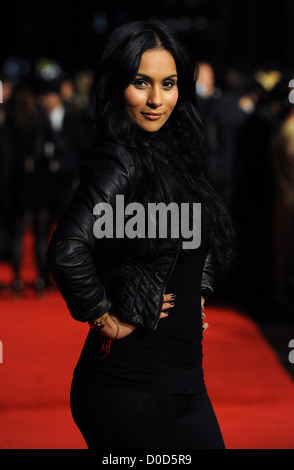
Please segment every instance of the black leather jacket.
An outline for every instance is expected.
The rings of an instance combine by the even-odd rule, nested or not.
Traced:
[[[93,207],[100,202],[107,202],[114,206],[116,194],[124,195],[126,204],[135,200],[135,188],[133,160],[130,154],[123,146],[105,141],[90,150],[82,161],[80,167],[80,184],[68,208],[58,224],[49,245],[47,256],[49,269],[58,286],[72,316],[78,321],[85,322],[98,318],[109,310],[122,321],[136,324],[152,330],[156,329],[159,319],[166,285],[175,265],[180,247],[179,243],[168,249],[164,248],[160,250],[148,245],[142,239],[110,238],[99,239],[94,236],[93,227],[97,216],[93,215]],[[213,281],[214,273],[212,252],[208,252],[204,266],[202,278],[202,294],[207,302],[213,291]]]

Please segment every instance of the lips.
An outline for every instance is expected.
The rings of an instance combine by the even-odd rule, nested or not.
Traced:
[[[143,112],[141,114],[147,119],[152,120],[156,120],[160,118],[164,113],[159,113],[145,112],[147,113]]]

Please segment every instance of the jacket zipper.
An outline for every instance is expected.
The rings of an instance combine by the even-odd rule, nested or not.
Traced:
[[[162,289],[162,297],[161,295],[162,299],[165,293],[166,287],[174,268],[179,255],[180,249],[180,245],[177,249],[177,251],[172,264],[171,265],[169,269],[169,271]],[[157,327],[160,319],[160,316],[162,304],[160,303],[158,307],[157,315],[157,319],[154,328],[155,331]]]

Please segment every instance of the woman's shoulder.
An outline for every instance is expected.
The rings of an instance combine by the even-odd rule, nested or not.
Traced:
[[[134,182],[134,164],[132,155],[123,145],[107,140],[99,140],[88,149],[80,160],[79,175],[80,184],[85,185],[106,193],[113,190],[125,192],[128,187],[132,187]]]
[[[94,142],[86,151],[81,159],[80,165],[85,166],[89,165],[94,168],[101,166],[101,164],[108,161],[109,163],[113,162],[113,164],[120,164],[126,166],[133,164],[133,158],[131,152],[123,145],[113,141],[100,139]]]
[[[80,161],[80,169],[79,174],[81,182],[86,182],[93,179],[93,177],[97,178],[98,175],[109,178],[113,177],[115,175],[123,175],[129,179],[132,177],[134,169],[134,161],[132,155],[128,149],[121,144],[108,140],[101,140],[97,141],[85,152]]]

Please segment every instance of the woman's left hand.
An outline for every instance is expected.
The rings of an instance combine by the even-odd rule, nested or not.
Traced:
[[[204,312],[205,302],[205,300],[203,296],[201,296],[201,313],[202,321],[205,320],[206,316]],[[204,322],[203,321],[202,326],[204,332],[209,326],[210,325],[206,322]]]
[[[169,313],[164,310],[166,310],[173,307],[174,303],[175,295],[171,294],[165,294],[163,300],[162,310],[160,316],[160,318],[164,318],[168,317]],[[201,307],[202,327],[204,332],[209,326],[208,322],[204,322],[206,316],[204,312],[205,304],[205,299],[202,295],[201,298]]]

